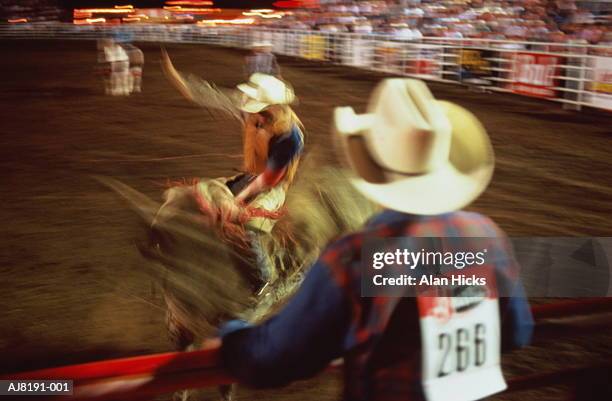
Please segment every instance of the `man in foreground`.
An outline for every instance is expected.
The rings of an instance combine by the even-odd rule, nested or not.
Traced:
[[[236,321],[229,322],[222,330],[221,360],[224,366],[241,382],[257,387],[275,387],[315,375],[337,358],[344,357],[344,398],[348,400],[477,400],[505,389],[500,367],[500,351],[528,345],[533,329],[533,320],[516,272],[517,266],[506,236],[489,218],[478,214],[459,211],[475,200],[488,186],[493,173],[494,157],[487,133],[473,114],[457,105],[436,100],[423,82],[409,79],[388,79],[377,86],[366,115],[356,115],[351,108],[336,108],[333,126],[356,177],[351,181],[362,194],[386,208],[360,231],[331,243],[311,269],[297,294],[278,315],[255,327]],[[475,237],[488,238],[488,255],[496,255],[485,263],[495,279],[487,282],[484,297],[457,301],[447,296],[417,295],[400,297],[362,296],[362,251],[366,238],[454,238],[467,243]]]

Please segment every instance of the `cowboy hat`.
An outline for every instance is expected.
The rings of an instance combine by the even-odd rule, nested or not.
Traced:
[[[370,100],[367,114],[357,115],[351,107],[336,108],[334,112],[334,130],[341,140],[343,150],[356,176],[350,180],[360,192],[370,199],[385,207],[407,213],[422,215],[433,215],[459,210],[473,201],[483,192],[490,182],[494,167],[494,154],[489,138],[484,127],[472,113],[458,105],[449,102],[436,100],[423,82],[415,79],[387,79],[377,86]]]
[[[291,104],[296,99],[292,88],[282,81],[272,76],[260,73],[256,73],[250,76],[249,82],[238,85],[237,88],[247,96],[240,109],[249,113],[257,113],[270,106],[277,105]]]

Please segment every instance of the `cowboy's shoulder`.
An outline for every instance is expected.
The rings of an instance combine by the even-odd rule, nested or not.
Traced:
[[[354,232],[356,233],[347,234],[334,239],[329,243],[320,255],[319,260],[323,262],[330,267],[343,266],[357,259],[360,255],[360,250],[363,242],[364,234],[363,232]]]
[[[504,231],[498,226],[496,222],[489,217],[483,214],[471,211],[455,211],[457,212],[448,213],[446,216],[454,225],[461,226],[468,228],[475,234],[477,234],[483,237],[505,237],[506,235]]]
[[[489,217],[476,212],[460,210],[437,215],[414,215],[392,210],[384,210],[370,219],[367,223],[365,228],[368,232],[380,237],[389,236],[434,236],[444,237],[448,236],[483,237],[505,237],[506,235],[500,227]]]
[[[347,291],[352,291],[359,288],[360,276],[361,272],[360,265],[361,246],[362,238],[360,233],[355,233],[343,236],[331,241],[320,255],[317,261],[318,266],[327,270],[337,285]]]
[[[331,240],[320,255],[319,259],[330,266],[335,265],[345,266],[360,262],[362,248],[368,245],[368,241],[374,238],[380,238],[388,234],[382,224],[369,225],[367,223],[358,230],[339,236]]]

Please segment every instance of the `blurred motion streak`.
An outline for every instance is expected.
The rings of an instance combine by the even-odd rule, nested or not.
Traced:
[[[280,8],[319,8],[319,0],[283,0],[273,3],[274,6]]]
[[[165,3],[171,6],[176,5],[201,6],[208,6],[213,5],[213,1],[168,1]]]
[[[74,24],[79,25],[89,24],[100,23],[105,23],[107,19],[103,18],[98,18],[90,19],[92,18],[88,18],[84,20],[74,20]]]
[[[197,25],[216,24],[230,24],[245,25],[252,24],[256,21],[252,18],[246,18],[242,19],[238,18],[238,19],[229,20],[221,19],[215,19],[198,21]]]
[[[133,12],[133,9],[120,9],[110,8],[104,9],[106,8],[102,8],[100,9],[76,9],[75,8],[74,13],[105,13],[124,14],[128,14]]]

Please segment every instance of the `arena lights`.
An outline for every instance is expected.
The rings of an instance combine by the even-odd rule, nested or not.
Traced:
[[[206,14],[214,12],[221,12],[222,10],[218,8],[184,8],[180,6],[164,6],[164,10],[169,11],[173,13],[179,13],[202,14]]]
[[[273,3],[274,6],[280,8],[319,8],[319,0],[283,0]]]
[[[98,13],[119,14],[128,14],[133,12],[135,10],[131,9],[128,9],[106,8],[102,8],[98,9],[75,9],[73,14],[84,13]]]
[[[243,12],[242,15],[247,16],[258,16],[264,18],[281,18],[286,14],[282,12],[276,13],[271,13],[253,10],[249,11],[251,12]]]
[[[182,8],[178,11],[182,12],[197,13],[202,13],[219,12],[222,10],[218,8]]]
[[[252,18],[246,18],[242,19],[238,18],[239,19],[228,20],[222,19],[204,20],[200,21],[197,23],[198,25],[217,24],[222,24],[243,25],[247,25],[252,24],[256,21]]]
[[[115,5],[114,8],[117,9],[132,9],[135,8],[131,5],[122,5],[124,6]]]
[[[107,19],[103,18],[97,18],[93,19],[87,18],[89,19],[79,20],[75,20],[72,22],[76,25],[85,25],[99,23],[105,23]]]
[[[213,5],[213,1],[166,1],[165,4],[172,6],[178,5],[180,6],[184,5],[191,6],[209,6]]]

